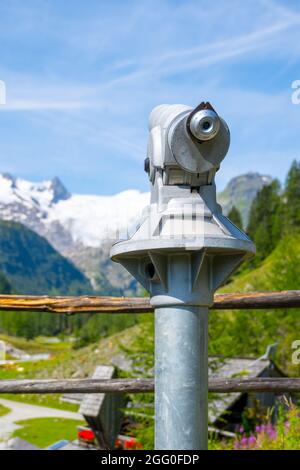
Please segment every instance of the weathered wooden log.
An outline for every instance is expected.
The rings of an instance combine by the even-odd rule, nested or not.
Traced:
[[[153,311],[148,298],[138,298],[87,296],[82,296],[74,297],[70,296],[64,297],[5,295],[0,295],[0,310],[7,311],[30,311],[60,313],[66,314],[85,313],[147,313]],[[280,292],[254,292],[234,294],[216,294],[211,309],[255,309],[278,308],[293,308],[300,307],[300,291],[282,291]]]
[[[295,308],[300,307],[300,290],[292,290],[290,291],[256,292],[225,294],[216,294],[214,300],[213,309],[263,309],[272,308],[270,309],[279,308]]]
[[[136,298],[93,296],[57,296],[53,297],[45,296],[2,295],[0,295],[0,310],[7,311],[32,311],[71,314],[80,313],[143,313],[153,311],[148,298]]]
[[[6,393],[19,394],[17,393],[28,394],[71,393],[149,393],[154,392],[154,383],[153,379],[143,379],[112,379],[108,380],[90,379],[41,380],[0,380],[0,394]],[[300,392],[300,378],[256,378],[236,379],[210,379],[209,384],[209,391],[214,393],[249,392],[270,392],[278,394]]]
[[[37,380],[0,380],[0,393],[20,393],[24,394],[35,393],[35,394],[50,393],[124,393],[153,392],[154,387],[152,379],[138,379],[83,379]]]
[[[277,394],[288,393],[295,393],[300,392],[300,378],[285,378],[281,377],[277,378],[265,378],[257,377],[259,378],[229,379],[211,379],[209,382],[209,391],[217,393],[244,392],[272,392]]]

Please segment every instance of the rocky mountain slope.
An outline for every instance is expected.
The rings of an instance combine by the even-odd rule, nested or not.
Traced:
[[[238,176],[231,179],[225,189],[225,190],[218,194],[218,201],[221,205],[226,216],[230,210],[234,206],[238,209],[241,214],[244,228],[247,226],[248,218],[251,204],[258,191],[262,189],[262,187],[271,183],[273,177],[266,175],[261,175],[258,173],[248,173],[243,175]]]
[[[149,201],[149,193],[144,193],[134,190],[128,190],[112,196],[106,196],[70,194],[58,178],[38,183],[30,182],[13,176],[9,174],[0,174],[0,219],[20,222],[41,236],[47,239],[50,244],[63,255],[73,261],[91,280],[94,287],[99,288],[104,293],[117,295],[121,293],[129,294],[135,291],[136,284],[123,268],[110,261],[108,255],[111,244],[117,239],[125,237],[133,224],[140,216],[142,211]],[[219,201],[223,207],[225,214],[229,211],[233,204],[242,212],[244,222],[246,221],[251,202],[259,189],[272,180],[269,176],[263,176],[256,173],[249,173],[232,179],[225,190],[219,196]]]

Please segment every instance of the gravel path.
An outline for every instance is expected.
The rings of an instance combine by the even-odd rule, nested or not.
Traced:
[[[0,439],[4,439],[8,437],[14,430],[21,427],[14,422],[19,421],[33,418],[54,417],[70,419],[81,420],[83,419],[81,414],[74,412],[39,406],[3,399],[1,397],[0,404],[1,404],[11,409],[11,412],[1,417],[0,418]]]

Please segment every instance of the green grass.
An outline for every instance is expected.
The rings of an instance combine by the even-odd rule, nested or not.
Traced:
[[[140,326],[136,325],[108,338],[101,339],[100,341],[77,350],[72,349],[53,354],[49,359],[40,361],[30,361],[0,366],[0,379],[53,379],[74,377],[74,374],[80,373],[79,377],[86,377],[91,375],[94,371],[96,366],[100,364],[111,364],[111,359],[121,352],[123,347],[128,347],[139,330]],[[60,401],[61,394],[6,394],[0,396],[9,400],[40,406],[78,412],[78,405]],[[13,338],[6,336],[7,341],[24,350],[23,344],[25,339]],[[31,346],[40,342],[38,337],[35,341],[29,342]]]
[[[90,376],[94,371],[96,366],[100,364],[107,364],[111,363],[111,358],[115,356],[121,352],[123,347],[128,347],[139,330],[141,325],[136,325],[105,339],[77,350],[69,350],[55,354],[48,360],[27,362],[10,365],[0,366],[0,379],[29,379],[33,378],[46,379],[68,378],[73,377],[75,373],[81,372],[83,377]],[[78,405],[70,403],[60,402],[60,394],[6,394],[1,396],[9,400],[41,406],[71,411],[78,411]],[[7,337],[8,343],[12,341]]]
[[[0,417],[5,415],[9,413],[11,411],[10,408],[4,406],[0,404]]]
[[[8,400],[9,400],[28,404],[64,410],[77,412],[79,407],[77,404],[65,402],[60,402],[60,396],[62,395],[56,394],[43,394],[45,395],[39,394],[4,394],[0,396]]]
[[[53,418],[34,418],[36,419],[31,419],[19,421],[15,424],[21,425],[23,428],[18,429],[13,433],[13,437],[18,437],[27,441],[38,447],[44,448],[62,439],[70,440],[70,441],[75,439],[77,435],[77,426],[85,423],[81,421],[71,419]]]
[[[31,340],[28,340],[22,337],[11,336],[3,334],[0,334],[0,340],[7,342],[15,347],[23,350],[31,354],[43,352],[48,353],[54,352],[53,353],[70,350],[72,346],[72,343],[64,341],[60,341],[56,343],[51,343],[47,337],[37,337]]]
[[[266,259],[262,261],[261,265],[255,268],[250,268],[233,277],[232,282],[220,288],[219,292],[238,292],[274,290],[277,287],[273,285],[274,279],[270,275],[276,263],[285,256],[286,259],[284,268],[288,274],[293,272],[292,260],[300,251],[300,236],[298,232],[281,240],[275,249]],[[298,289],[298,280],[296,276],[294,276],[295,285],[287,285],[279,288],[282,289]],[[277,276],[281,274],[276,272]]]
[[[27,379],[37,377],[42,378],[46,378],[47,372],[53,368],[56,364],[55,358],[50,358],[52,359],[37,361],[15,362],[12,364],[4,364],[0,365],[0,379]]]
[[[36,361],[11,364],[0,366],[0,380],[9,379],[25,379],[36,378],[45,379],[51,377],[51,371],[64,359],[66,354],[62,353],[44,361]],[[36,405],[71,411],[78,411],[78,405],[70,403],[62,402],[60,400],[60,394],[46,394],[42,395],[38,394],[5,394],[0,397],[15,401]]]

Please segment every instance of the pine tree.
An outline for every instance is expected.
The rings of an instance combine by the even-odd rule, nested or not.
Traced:
[[[243,224],[241,215],[237,208],[234,206],[233,206],[227,216],[238,228],[243,229]]]
[[[284,196],[284,203],[285,225],[285,231],[288,232],[292,229],[300,229],[300,162],[294,161],[293,162],[287,176],[285,185]]]
[[[256,265],[272,252],[280,240],[282,232],[282,215],[283,211],[280,193],[280,183],[275,179],[271,184],[263,187],[257,194],[251,206],[248,226],[247,231],[249,235],[256,244],[257,252],[256,256],[253,262]]]

